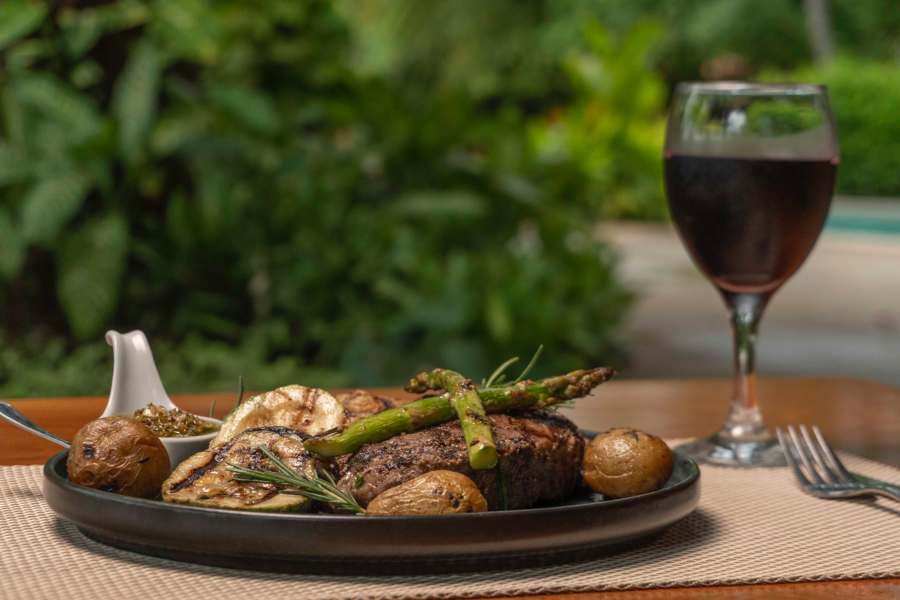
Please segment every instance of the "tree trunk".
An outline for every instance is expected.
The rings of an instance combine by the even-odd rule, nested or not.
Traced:
[[[808,34],[814,57],[817,64],[825,64],[833,58],[835,51],[835,47],[827,0],[803,0],[803,4]]]

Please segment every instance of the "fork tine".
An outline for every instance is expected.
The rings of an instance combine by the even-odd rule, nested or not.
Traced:
[[[826,441],[823,435],[817,426],[813,426],[813,430],[822,448],[838,475],[839,479],[843,482],[852,482],[856,481],[852,474],[847,470]]]
[[[812,439],[805,425],[801,424],[799,427],[800,431],[808,446],[815,462],[825,479],[830,482],[835,482],[839,480],[832,472],[827,462],[821,456],[816,445]]]
[[[825,482],[813,466],[809,459],[803,443],[792,425],[788,425],[788,430],[794,443],[797,448],[798,453],[804,465],[815,483],[821,484]]]
[[[810,483],[802,471],[791,453],[789,444],[787,442],[780,427],[776,427],[776,433],[787,462],[799,483],[803,486],[811,485]]]

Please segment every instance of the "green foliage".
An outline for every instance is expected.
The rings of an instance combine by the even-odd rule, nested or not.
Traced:
[[[565,197],[576,197],[587,203],[604,199],[597,207],[598,212],[606,217],[656,219],[664,217],[666,212],[662,189],[662,167],[661,152],[664,134],[664,107],[666,88],[662,80],[652,69],[652,52],[655,40],[659,38],[660,28],[656,22],[642,22],[619,36],[613,35],[594,21],[584,26],[591,51],[571,55],[565,63],[567,73],[577,93],[575,101],[533,129],[535,143],[543,162],[556,172],[552,180],[560,186],[553,194]]]
[[[838,192],[853,195],[871,195],[900,196],[900,110],[900,70],[895,64],[845,57],[824,68],[806,68],[787,73],[774,71],[763,72],[761,78],[768,81],[797,81],[823,83],[828,86],[839,134],[841,165],[838,171]]]
[[[900,13],[894,0],[831,0],[830,6],[836,44],[843,52],[872,60],[883,60],[896,59],[900,50]]]
[[[424,93],[457,90],[476,100],[496,98],[539,100],[559,93],[565,80],[559,68],[559,60],[569,49],[586,47],[582,38],[581,23],[585,16],[575,3],[539,1],[524,3],[513,0],[497,0],[487,3],[476,0],[349,0],[342,5],[358,34],[354,48],[356,62],[363,73],[403,78],[409,92]]]
[[[252,373],[251,389],[261,391],[275,388],[292,381],[300,381],[332,389],[351,385],[349,377],[333,370],[305,366],[302,360],[286,356],[271,361],[270,354],[272,349],[258,330],[250,330],[245,339],[237,346],[207,339],[193,333],[177,343],[154,338],[153,351],[159,370],[169,392],[200,391],[234,391],[238,385],[233,373]],[[4,397],[103,395],[109,393],[113,362],[111,349],[105,342],[99,341],[80,344],[73,351],[67,351],[62,340],[57,338],[47,341],[32,339],[13,345],[0,342],[0,376]]]
[[[353,7],[379,8],[380,2],[269,2],[262,0],[122,0],[116,3],[51,12],[35,25],[25,16],[36,5],[17,2],[16,27],[0,79],[0,190],[0,312],[8,330],[0,357],[0,388],[5,395],[103,393],[109,384],[109,349],[97,340],[106,328],[146,330],[170,390],[232,389],[239,373],[257,390],[297,381],[322,386],[394,383],[438,364],[479,378],[505,358],[547,345],[539,375],[609,362],[619,355],[613,331],[628,299],[613,277],[613,260],[593,230],[601,215],[656,215],[659,210],[659,145],[663,91],[647,66],[652,28],[609,39],[597,25],[581,35],[581,18],[550,1],[520,11],[459,2],[405,3],[363,19]],[[387,44],[384,55],[365,58],[373,40],[394,30],[414,38],[422,52]],[[485,29],[514,13],[507,34],[472,45]],[[407,27],[412,17],[429,27]]]
[[[19,271],[25,259],[25,244],[21,239],[18,231],[14,226],[10,218],[4,213],[0,211],[0,277],[10,277]]]
[[[22,199],[20,213],[21,234],[26,242],[44,242],[57,235],[80,208],[85,199],[91,183],[88,176],[74,169],[60,174],[50,174],[33,185],[26,196]]]
[[[807,41],[802,10],[800,2],[784,2],[780,0],[715,0],[711,2],[695,3],[685,28],[683,41],[708,58],[724,52],[737,53],[753,64],[791,65],[797,61],[811,58]]]
[[[817,127],[821,124],[824,118],[819,110],[810,101],[806,106],[796,102],[790,104],[774,101],[756,101],[746,110],[747,122],[745,130],[754,132],[763,136],[777,136],[792,133],[796,133]]]
[[[65,241],[58,262],[59,276],[57,288],[60,302],[74,334],[80,339],[86,339],[102,329],[115,312],[118,302],[119,289],[125,269],[128,249],[128,230],[126,220],[119,214],[109,213],[94,222],[88,223],[81,227]]]
[[[620,33],[650,17],[664,24],[657,43],[653,67],[671,87],[681,81],[718,77],[825,83],[829,85],[839,129],[842,161],[838,176],[838,189],[842,194],[900,196],[897,140],[900,136],[896,106],[899,85],[897,60],[900,55],[900,11],[895,0],[828,0],[833,37],[840,59],[828,67],[810,68],[813,58],[802,1],[786,2],[779,0],[633,0],[626,2],[615,0],[584,1],[580,6],[602,22],[611,32]],[[721,59],[725,70],[709,68]],[[781,114],[780,126],[805,126],[784,122]],[[628,203],[614,202],[609,207]]]
[[[37,0],[8,0],[0,4],[0,48],[4,48],[14,41],[30,34],[41,24],[47,15],[48,9],[46,4]]]
[[[702,2],[691,0],[598,0],[583,2],[584,10],[591,13],[613,31],[622,31],[649,17],[660,20],[664,25],[656,65],[670,85],[685,80],[701,79],[701,67],[704,62],[726,53],[736,54],[742,58],[752,74],[762,68],[792,69],[811,62],[812,56],[801,2],[785,2],[781,0],[709,0]],[[829,0],[827,4],[830,11],[834,37],[839,50],[845,53],[883,60],[896,59],[900,46],[900,11],[896,10],[896,0]]]
[[[133,162],[138,148],[152,124],[155,115],[163,66],[163,62],[159,52],[149,41],[142,40],[134,49],[116,83],[111,100],[111,111],[117,119],[118,127],[118,147],[120,155],[126,160]]]

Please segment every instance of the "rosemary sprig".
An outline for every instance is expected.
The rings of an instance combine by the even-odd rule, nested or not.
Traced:
[[[543,350],[543,345],[540,345],[532,359],[526,368],[515,381],[506,385],[512,386],[516,384],[525,379],[528,374],[530,373],[540,356]]]
[[[241,404],[243,400],[244,390],[244,384],[243,377],[241,374],[239,377],[239,393],[236,405],[233,409],[227,413],[223,420],[227,420],[230,415],[236,411]]]
[[[482,380],[482,387],[487,388],[491,387],[496,383],[498,383],[504,372],[509,366],[519,360],[518,356],[513,358],[509,359],[500,365],[487,380]]]
[[[512,358],[506,361],[499,366],[488,379],[482,381],[482,389],[493,387],[503,388],[513,386],[526,378],[535,365],[543,350],[543,345],[540,345],[533,357],[528,365],[518,378],[513,381],[507,381],[504,372],[508,367],[518,361],[518,357]]]
[[[362,515],[366,513],[352,495],[339,489],[334,480],[328,473],[324,473],[325,479],[315,476],[311,477],[305,474],[294,471],[282,461],[264,445],[257,446],[269,459],[278,472],[266,471],[258,471],[228,462],[228,471],[234,473],[232,481],[251,483],[265,483],[294,488],[298,488],[302,491],[283,490],[279,493],[294,495],[301,495],[311,499],[331,504],[339,509]]]

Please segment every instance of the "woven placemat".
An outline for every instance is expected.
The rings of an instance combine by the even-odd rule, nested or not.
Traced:
[[[412,577],[350,577],[268,574],[193,565],[139,555],[108,547],[82,536],[73,525],[54,516],[41,495],[41,466],[0,467],[0,599],[65,598],[74,600],[112,597],[118,600],[187,597],[295,600],[464,598],[572,592],[900,577],[900,504],[882,500],[824,501],[801,494],[787,469],[742,470],[704,466],[701,474],[702,498],[698,509],[652,544],[630,552],[585,563],[510,572]],[[849,469],[878,478],[900,483],[900,469],[843,454]]]

